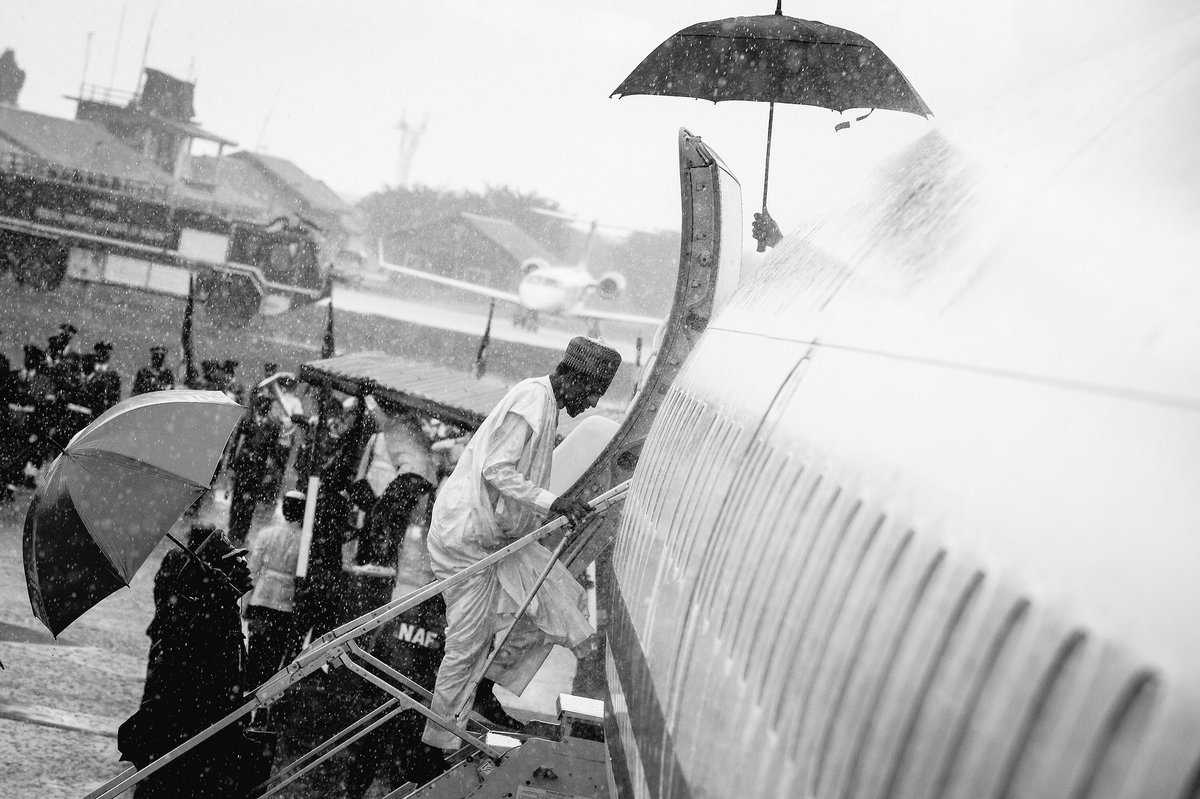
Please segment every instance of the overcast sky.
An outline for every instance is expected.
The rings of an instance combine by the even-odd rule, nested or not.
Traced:
[[[618,224],[677,229],[680,217],[675,131],[684,125],[714,146],[742,181],[748,216],[760,199],[767,106],[654,97],[609,98],[609,94],[646,54],[672,33],[697,21],[773,11],[773,4],[740,0],[504,0],[318,2],[302,0],[5,0],[0,15],[0,47],[12,47],[27,77],[20,105],[29,110],[69,117],[84,73],[88,34],[93,33],[86,81],[132,91],[136,85],[153,16],[147,65],[196,82],[197,121],[242,146],[289,158],[343,194],[360,196],[394,182],[399,119],[426,124],[412,166],[412,182],[447,188],[507,185],[557,199],[568,211]],[[1064,21],[1077,11],[1096,18],[1096,3],[979,3],[965,19],[940,25],[919,8],[954,6],[958,3],[829,0],[785,1],[784,12],[850,28],[871,39],[894,59],[938,116],[938,122],[885,111],[835,134],[840,115],[818,109],[779,106],[772,157],[771,207],[786,229],[797,226],[827,193],[933,126],[993,98],[1038,70],[1020,60],[1008,33],[1025,30],[1033,39],[1056,28],[1024,24],[1051,5]],[[1119,8],[1126,0],[1102,0]]]

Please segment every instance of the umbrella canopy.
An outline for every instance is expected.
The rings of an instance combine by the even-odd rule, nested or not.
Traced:
[[[739,100],[810,105],[840,111],[855,108],[887,109],[929,116],[933,113],[889,57],[868,39],[852,31],[818,22],[778,14],[730,18],[698,23],[676,33],[653,50],[614,91],[612,97],[641,94],[691,97],[714,101]]]
[[[218,391],[171,391],[140,394],[115,405],[74,437],[61,455],[51,464],[28,509],[24,529],[23,552],[28,591],[34,614],[56,636],[80,615],[120,587],[128,585],[138,569],[181,514],[207,490],[226,443],[245,409]]]
[[[900,70],[873,42],[852,31],[818,22],[784,16],[779,4],[775,14],[731,18],[697,23],[674,34],[649,54],[611,94],[616,97],[641,94],[689,97],[714,101],[739,100],[771,103],[767,129],[762,214],[768,221],[767,202],[774,103],[811,105],[841,112],[853,108],[886,109],[928,116],[933,114]],[[762,238],[757,250],[766,250]]]

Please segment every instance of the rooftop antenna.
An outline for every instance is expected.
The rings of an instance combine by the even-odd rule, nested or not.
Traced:
[[[113,87],[115,83],[115,79],[121,46],[123,39],[123,34],[128,4],[128,0],[123,4],[121,14],[119,19],[116,45],[114,49],[109,81],[108,82],[108,87]]]
[[[138,77],[138,93],[140,94],[142,84],[147,64],[152,35],[156,19],[160,4],[159,0],[156,0],[148,27],[143,53],[141,67]]]
[[[87,34],[87,40],[85,50],[85,55],[83,65],[79,95],[82,99],[84,95],[84,89],[86,85],[88,69],[94,32],[90,30]]]
[[[395,179],[396,187],[406,187],[409,183],[414,156],[427,123],[427,117],[423,117],[419,124],[410,123],[405,114],[394,129],[400,132],[396,166]]]
[[[265,139],[269,124],[272,117],[274,109],[282,89],[282,81],[277,88],[267,109],[261,129],[254,148],[255,152],[266,152],[265,145]]]

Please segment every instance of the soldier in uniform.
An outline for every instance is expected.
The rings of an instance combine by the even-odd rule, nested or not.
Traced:
[[[35,468],[41,467],[47,447],[53,446],[48,441],[51,428],[51,411],[55,387],[53,381],[42,372],[46,359],[45,351],[36,345],[28,344],[24,347],[23,368],[17,373],[14,389],[15,401],[13,405],[21,429],[20,438],[20,466],[22,470],[29,463]],[[24,480],[27,485],[32,481]]]
[[[194,388],[211,391],[222,391],[224,384],[222,376],[220,373],[220,364],[217,360],[206,359],[201,362],[201,373],[198,379],[198,384],[194,385],[189,385],[189,388]]]
[[[236,380],[236,371],[239,365],[238,361],[231,359],[225,359],[220,366],[220,370],[224,375],[224,384],[222,390],[232,399],[240,404],[245,404],[246,398],[246,388],[242,383]]]
[[[154,391],[169,390],[175,388],[175,376],[171,369],[165,365],[165,358],[167,350],[165,346],[158,345],[150,348],[151,358],[150,364],[139,369],[136,375],[131,395],[136,395]]]
[[[279,433],[279,425],[269,415],[270,397],[256,397],[253,404],[240,421],[233,437],[234,445],[230,463],[234,473],[232,486],[228,528],[231,539],[239,543],[244,542],[249,534],[253,514],[259,503],[270,501],[273,497],[263,485],[275,448]]]
[[[99,341],[93,346],[95,363],[86,383],[86,398],[94,419],[120,401],[121,389],[121,376],[110,367],[110,357],[113,346],[110,342]]]
[[[11,501],[20,476],[20,470],[24,464],[18,462],[23,451],[21,439],[21,431],[16,410],[16,388],[15,375],[10,366],[10,361],[4,353],[0,352],[0,502]]]
[[[88,357],[83,357],[70,346],[73,335],[78,332],[76,327],[68,323],[59,325],[60,333],[50,337],[43,372],[53,381],[55,388],[55,398],[53,414],[53,437],[55,442],[64,445],[78,432],[88,425],[92,419],[87,392],[87,378],[91,368]]]
[[[63,341],[62,349],[57,358],[63,367],[64,372],[73,382],[78,383],[81,377],[85,377],[86,373],[82,370],[81,355],[72,345],[72,340],[78,330],[75,326],[69,323],[64,323],[59,326],[60,333],[58,335]]]

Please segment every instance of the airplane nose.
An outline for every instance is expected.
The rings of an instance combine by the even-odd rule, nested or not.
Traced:
[[[518,296],[523,307],[530,310],[549,311],[561,310],[563,304],[562,291],[553,286],[537,285],[531,285],[527,280],[518,286]]]

